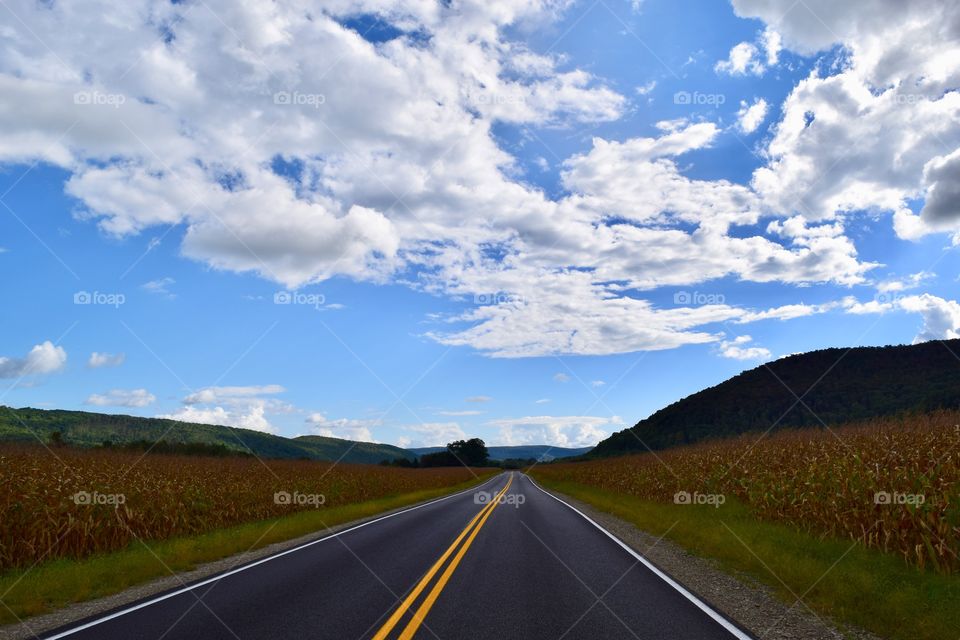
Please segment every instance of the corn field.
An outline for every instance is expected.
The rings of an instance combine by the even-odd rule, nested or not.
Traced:
[[[656,452],[580,463],[563,463],[537,466],[532,473],[537,478],[578,483],[655,502],[684,502],[691,494],[718,495],[744,503],[760,519],[787,523],[813,535],[848,538],[868,547],[899,555],[909,564],[946,573],[960,572],[960,412],[945,411],[922,416],[882,419],[836,428],[782,432],[766,437],[748,436]]]
[[[152,455],[114,451],[55,449],[56,457],[42,447],[15,445],[0,446],[0,571],[64,557],[74,558],[121,549],[136,539],[155,540],[202,533],[238,524],[280,516],[301,510],[328,508],[406,493],[452,486],[473,479],[473,472],[465,468],[408,469],[392,467],[236,458]]]

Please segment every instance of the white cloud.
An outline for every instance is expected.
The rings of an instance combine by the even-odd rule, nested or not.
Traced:
[[[472,396],[465,398],[465,402],[482,403],[490,402],[493,398],[489,396],[481,395],[475,395],[477,396]]]
[[[927,293],[905,296],[894,292],[878,295],[876,299],[866,302],[860,302],[851,296],[844,301],[845,312],[858,315],[869,314],[882,314],[899,310],[920,314],[922,321],[922,327],[914,339],[914,343],[936,340],[960,338],[960,303]]]
[[[311,432],[316,435],[366,442],[377,442],[372,435],[371,427],[378,425],[379,421],[339,418],[341,419],[329,419],[321,413],[313,413],[306,420],[311,427]]]
[[[717,62],[715,66],[715,71],[732,75],[743,75],[748,74],[760,75],[764,72],[765,68],[760,59],[760,53],[758,49],[754,44],[747,42],[741,42],[733,47],[730,51],[727,59]]]
[[[273,395],[282,393],[287,390],[280,385],[274,384],[267,385],[233,386],[217,386],[201,389],[188,395],[184,399],[184,404],[205,404],[240,401],[265,395]]]
[[[114,367],[122,365],[125,361],[125,354],[123,353],[112,354],[108,353],[92,352],[88,360],[87,365],[90,368]]]
[[[571,380],[571,377],[567,374],[562,372],[558,372],[553,376],[553,380],[561,383],[565,383]]]
[[[599,441],[609,436],[613,429],[623,428],[621,419],[616,416],[608,417],[580,416],[530,416],[526,417],[502,419],[491,421],[487,424],[498,428],[498,439],[496,444],[504,446],[531,444],[546,444],[561,447],[583,447],[596,445]]]
[[[741,106],[737,113],[738,121],[738,126],[742,132],[749,134],[754,132],[766,118],[768,106],[766,101],[763,98],[759,98],[751,105],[745,101],[741,101]]]
[[[719,346],[721,355],[726,358],[741,360],[768,359],[771,357],[771,352],[767,348],[746,345],[752,341],[752,337],[748,335],[743,335],[729,341],[725,340],[721,342]]]
[[[156,280],[149,281],[140,286],[141,288],[151,293],[172,299],[177,296],[169,290],[169,287],[176,282],[172,277],[164,277]]]
[[[960,337],[960,305],[956,301],[948,300],[928,294],[905,297],[899,300],[899,306],[904,310],[920,314],[923,320],[922,328],[913,341],[920,342],[943,339],[955,339]]]
[[[147,406],[155,402],[156,397],[145,389],[140,388],[131,390],[115,389],[111,390],[104,394],[92,394],[86,399],[85,403],[89,405],[102,406],[116,406],[136,408]]]
[[[768,27],[762,33],[758,34],[755,43],[747,42],[738,43],[730,51],[727,59],[717,62],[714,68],[718,73],[724,73],[730,75],[751,75],[762,76],[768,68],[777,65],[782,47],[782,38],[779,33]]]
[[[594,380],[590,383],[592,387],[596,388],[604,386],[606,382],[602,380]]]
[[[535,400],[535,404],[545,404],[551,402],[551,399],[547,398],[543,398]]]
[[[916,288],[920,286],[926,281],[935,277],[935,274],[925,271],[920,271],[901,278],[894,278],[877,283],[877,290],[882,293],[893,293],[900,292]]]
[[[275,384],[263,385],[237,386],[217,386],[205,388],[188,394],[183,400],[183,407],[172,413],[157,416],[181,421],[230,426],[272,433],[277,431],[266,415],[273,413],[289,413],[295,410],[292,406],[275,398],[267,397],[285,392],[285,388]]]
[[[801,7],[787,0],[764,1],[734,0],[734,6],[739,15],[763,20],[782,37],[782,45],[807,56],[842,44],[846,55],[838,64],[822,63],[794,88],[783,105],[784,116],[769,147],[770,163],[755,172],[752,184],[770,208],[788,213],[792,210],[810,220],[840,218],[860,210],[893,213],[894,230],[903,238],[914,239],[935,231],[960,230],[960,216],[952,213],[960,133],[960,124],[954,116],[960,107],[960,68],[954,62],[960,54],[960,31],[952,27],[958,17],[954,3],[932,0],[904,3],[875,3],[868,12],[849,3],[811,0]],[[926,198],[926,204],[918,215],[909,208],[910,201]]]
[[[960,227],[951,211],[954,152],[960,144],[957,50],[948,4],[889,3],[870,13],[819,0],[806,2],[828,27],[786,1],[736,0],[736,10],[769,23],[753,42],[740,43],[718,67],[723,73],[760,73],[780,61],[782,48],[809,54],[841,41],[851,53],[850,65],[814,72],[791,92],[767,150],[770,162],[755,173],[750,185],[687,178],[683,154],[710,147],[723,132],[712,122],[665,122],[655,137],[593,140],[590,149],[561,163],[562,197],[553,198],[522,180],[519,160],[497,144],[494,125],[504,121],[536,127],[608,121],[622,115],[628,102],[603,81],[559,56],[537,54],[512,38],[518,25],[549,22],[567,2],[476,3],[467,11],[439,11],[436,4],[365,0],[332,3],[322,12],[305,12],[297,4],[208,2],[204,7],[139,0],[120,13],[110,6],[20,2],[13,8],[34,36],[10,39],[0,54],[0,87],[7,109],[0,114],[0,162],[47,160],[71,174],[65,189],[82,203],[80,215],[121,239],[166,224],[182,229],[181,254],[217,269],[255,273],[293,288],[337,276],[381,283],[413,270],[417,288],[458,299],[498,290],[517,294],[517,304],[478,306],[450,320],[456,327],[427,334],[442,343],[468,346],[495,357],[617,353],[716,342],[722,338],[710,324],[763,318],[737,307],[660,308],[643,296],[663,286],[688,286],[725,277],[747,282],[863,284],[875,264],[861,260],[843,224],[850,210],[893,211],[896,229],[904,238]],[[429,46],[404,37],[374,45],[341,24],[343,17],[368,12],[429,37]],[[270,167],[280,159],[299,167],[294,177],[277,175]],[[928,207],[916,215],[905,204],[929,192]],[[174,44],[157,37],[157,24],[169,25]],[[328,67],[314,64],[318,49],[336,63]],[[115,64],[117,59],[136,60],[135,74]],[[759,225],[768,233],[730,233]],[[496,249],[505,258],[494,260],[480,247]]]
[[[54,345],[51,341],[46,341],[33,347],[24,358],[15,358],[0,356],[0,378],[17,378],[25,376],[53,373],[61,370],[65,367],[67,359],[67,353],[62,347]]]
[[[456,417],[463,416],[474,416],[483,414],[484,412],[476,410],[456,410],[454,411],[443,410],[435,412],[439,415]]]
[[[202,407],[193,405],[185,406],[172,413],[158,415],[157,417],[192,423],[209,424],[227,426],[271,433],[275,434],[276,430],[266,417],[266,410],[263,403],[252,403],[244,407],[225,408],[220,406]]]
[[[656,80],[652,80],[647,83],[643,85],[639,86],[635,88],[635,92],[639,95],[644,96],[649,94],[656,88],[657,84]]]
[[[409,447],[444,446],[450,442],[468,438],[457,422],[436,422],[404,426],[403,430],[412,435],[402,437]]]

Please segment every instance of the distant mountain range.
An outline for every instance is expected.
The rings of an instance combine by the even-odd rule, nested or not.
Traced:
[[[396,446],[309,435],[288,438],[256,431],[223,426],[182,422],[165,419],[62,410],[22,409],[0,406],[0,441],[49,442],[53,433],[58,431],[64,444],[87,447],[100,446],[105,442],[120,445],[143,441],[156,442],[162,439],[168,443],[218,445],[235,452],[250,453],[263,458],[298,459],[304,458],[325,461],[339,460],[351,463],[378,463],[384,460],[413,459],[422,454],[445,450],[445,447],[430,447],[407,450]],[[577,449],[552,447],[545,445],[490,447],[491,458],[495,460],[513,458],[547,460],[581,455],[589,451],[590,447]]]
[[[542,461],[579,456],[591,451],[592,447],[574,448],[553,447],[548,445],[521,445],[517,446],[488,446],[488,450],[491,460],[500,461],[510,459],[517,459],[526,460],[533,459]],[[445,450],[445,447],[424,447],[422,448],[415,448],[408,450],[418,455],[433,453]]]
[[[658,449],[710,439],[791,427],[830,425],[875,417],[960,407],[960,339],[905,346],[834,348],[790,356],[744,372],[718,385],[693,394],[658,411],[629,429],[616,433],[600,443],[587,456],[595,457]]]
[[[201,443],[211,445],[221,445],[232,451],[251,453],[263,458],[334,460],[355,463],[378,463],[383,460],[414,459],[415,455],[404,449],[390,445],[361,442],[321,436],[310,435],[288,438],[251,430],[222,426],[181,422],[164,419],[74,411],[0,407],[0,441],[49,442],[52,432],[60,432],[63,443],[79,446],[98,446],[107,441],[117,445],[141,441],[157,442],[161,439],[169,443]]]

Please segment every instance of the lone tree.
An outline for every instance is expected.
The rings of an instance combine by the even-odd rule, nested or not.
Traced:
[[[489,453],[483,440],[479,438],[474,438],[469,440],[460,440],[448,443],[447,450],[463,464],[467,466],[486,466],[489,457]]]
[[[453,442],[447,444],[446,450],[422,455],[419,459],[419,465],[423,467],[458,466],[486,466],[489,457],[489,453],[483,440],[478,438],[467,440],[461,440]]]

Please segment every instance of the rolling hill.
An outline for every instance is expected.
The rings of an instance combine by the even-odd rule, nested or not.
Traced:
[[[821,350],[790,356],[744,372],[717,385],[689,396],[658,411],[629,429],[614,434],[588,453],[589,457],[607,456],[687,444],[703,440],[790,427],[831,425],[874,417],[960,407],[960,339],[910,345]]]
[[[211,445],[221,445],[232,451],[251,453],[263,458],[334,460],[355,463],[376,463],[386,460],[415,457],[409,451],[391,445],[361,442],[311,435],[288,438],[251,430],[215,425],[188,423],[164,419],[61,410],[21,409],[0,406],[0,441],[48,442],[53,432],[60,432],[64,443],[77,446],[97,446],[107,441],[120,445],[140,441],[156,442],[161,439],[170,443],[201,443]]]
[[[521,445],[519,446],[489,446],[488,450],[491,460],[522,459],[523,460],[534,459],[546,461],[553,459],[573,457],[582,455],[590,451],[591,447],[577,448],[552,447],[548,445]],[[418,456],[445,450],[445,447],[425,447],[409,449]]]

